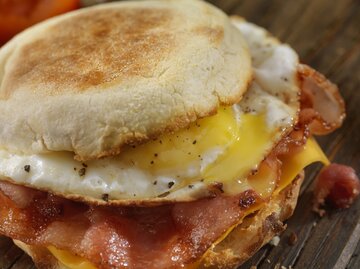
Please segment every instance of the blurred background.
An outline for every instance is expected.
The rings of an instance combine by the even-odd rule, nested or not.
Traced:
[[[0,0],[0,46],[7,42],[11,37],[32,25],[51,17],[74,10],[79,8],[101,3],[107,0]]]

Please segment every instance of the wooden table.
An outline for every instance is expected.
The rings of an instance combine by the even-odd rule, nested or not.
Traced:
[[[309,64],[323,73],[339,86],[347,104],[347,118],[342,128],[329,136],[318,139],[323,148],[332,161],[351,165],[360,172],[360,0],[299,0],[295,1],[275,0],[213,0],[212,3],[220,7],[229,14],[239,14],[248,20],[266,28],[281,40],[290,44],[299,54],[302,62]],[[282,235],[278,246],[265,245],[251,260],[239,268],[244,269],[254,265],[260,268],[281,268],[281,266],[297,268],[346,268],[351,269],[360,268],[360,199],[350,209],[339,211],[330,211],[328,215],[322,218],[317,217],[311,210],[311,205],[313,181],[320,168],[319,164],[315,165],[306,170],[307,178],[303,185],[297,208],[292,218],[287,222],[288,228]],[[0,238],[0,269],[26,269],[35,268],[32,264],[30,259],[14,246],[9,239]],[[288,245],[289,237],[293,232],[297,235],[298,240],[294,246]]]

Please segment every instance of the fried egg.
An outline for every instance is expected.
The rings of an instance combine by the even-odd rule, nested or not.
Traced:
[[[70,198],[76,198],[99,203],[112,202],[121,204],[145,202],[188,201],[209,195],[211,189],[220,182],[224,194],[234,194],[251,188],[263,194],[262,184],[252,184],[247,178],[249,174],[264,158],[282,137],[288,133],[297,119],[299,88],[297,76],[298,56],[289,46],[281,44],[262,29],[239,18],[232,18],[233,23],[242,33],[248,43],[253,62],[254,79],[246,94],[239,103],[229,107],[220,107],[215,115],[197,121],[187,128],[171,134],[165,134],[157,139],[138,146],[125,148],[119,156],[100,159],[82,163],[75,160],[73,154],[68,152],[55,152],[46,154],[28,155],[16,154],[0,149],[0,179],[44,190]],[[275,183],[265,183],[270,191],[275,188]]]

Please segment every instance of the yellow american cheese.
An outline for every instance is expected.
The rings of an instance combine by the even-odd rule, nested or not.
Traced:
[[[276,196],[281,190],[285,189],[306,166],[312,163],[316,162],[320,162],[325,165],[329,165],[330,163],[326,156],[321,149],[313,137],[311,137],[307,142],[302,151],[300,151],[283,160],[282,173],[277,187],[271,196]],[[236,226],[242,222],[242,218],[239,222],[228,229],[213,245],[214,246],[223,240]],[[243,218],[252,213],[260,209],[263,205],[260,204],[248,209]],[[266,185],[261,187],[266,188]]]
[[[318,161],[323,163],[325,165],[329,165],[330,162],[317,143],[314,138],[311,137],[307,142],[303,150],[299,152],[284,160],[283,161],[280,181],[278,187],[275,191],[275,195],[287,186],[297,175],[302,169],[310,164]]]
[[[96,269],[96,267],[91,263],[85,259],[75,255],[71,254],[70,252],[58,249],[52,246],[49,246],[48,249],[51,253],[60,263],[62,265],[69,269]]]

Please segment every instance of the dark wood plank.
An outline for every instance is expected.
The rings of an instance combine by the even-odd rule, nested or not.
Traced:
[[[17,263],[17,262],[24,254],[21,250],[14,245],[11,240],[7,238],[1,237],[1,241],[6,243],[3,245],[7,245],[7,249],[1,249],[0,256],[0,268],[3,269],[8,269],[12,268],[13,265]]]
[[[31,258],[24,253],[12,266],[11,269],[36,269],[36,268],[31,259]]]
[[[353,253],[347,266],[346,269],[359,268],[360,268],[360,241],[359,241],[356,248]]]
[[[348,164],[360,171],[360,93],[359,89],[360,85],[360,0],[344,0],[340,1],[326,0],[299,0],[295,1],[275,0],[211,0],[210,2],[218,6],[229,14],[238,14],[255,23],[266,28],[281,40],[288,43],[298,52],[302,62],[309,64],[326,75],[333,81],[338,84],[347,104],[347,118],[342,128],[329,136],[317,139],[332,161]],[[281,236],[280,243],[277,247],[266,245],[247,262],[240,269],[250,268],[253,264],[259,268],[273,268],[280,265],[297,268],[346,268],[351,269],[360,268],[360,199],[349,210],[333,211],[321,219],[311,211],[312,191],[314,180],[320,169],[321,165],[314,165],[306,170],[307,177],[302,187],[297,208],[292,218],[287,222],[288,228]],[[34,268],[29,258],[13,245],[9,239],[0,237],[0,268],[27,269]],[[297,243],[293,246],[289,246],[288,239],[291,233],[295,233],[298,237]]]
[[[9,258],[5,255],[8,251],[13,245],[11,240],[7,238],[3,237],[0,236],[0,267],[1,269],[5,267],[6,264],[8,264],[8,260]]]
[[[214,5],[219,7],[223,10],[228,13],[233,13],[232,10],[238,6],[240,1],[238,0],[211,0],[207,2],[209,2]]]

